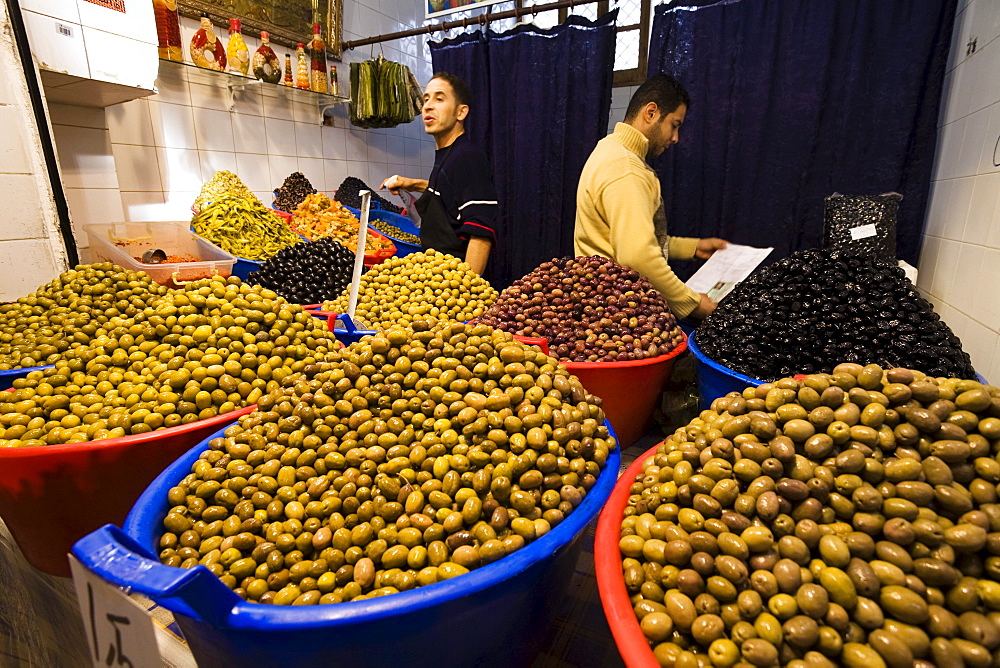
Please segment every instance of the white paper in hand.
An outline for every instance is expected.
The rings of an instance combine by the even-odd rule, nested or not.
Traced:
[[[399,192],[399,196],[402,201],[408,217],[415,226],[419,229],[421,226],[421,217],[415,206],[417,196],[408,191],[400,190]]]
[[[773,247],[761,248],[729,243],[726,247],[715,252],[695,274],[685,284],[696,292],[708,294],[716,301],[726,294],[736,284],[748,277],[764,260],[773,251]]]

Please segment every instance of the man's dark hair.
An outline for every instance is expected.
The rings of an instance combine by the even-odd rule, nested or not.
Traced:
[[[675,111],[682,104],[690,108],[690,96],[681,84],[671,76],[663,74],[658,74],[648,78],[636,91],[629,102],[624,121],[628,122],[636,118],[642,108],[651,102],[655,103],[660,111],[660,118]]]
[[[471,89],[466,82],[459,77],[448,72],[441,71],[434,74],[432,79],[440,79],[448,83],[452,89],[459,105],[466,105],[471,107],[472,101],[472,93]]]

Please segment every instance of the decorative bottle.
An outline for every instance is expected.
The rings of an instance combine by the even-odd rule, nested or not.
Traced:
[[[286,53],[285,56],[284,75],[283,84],[290,87],[294,86],[294,81],[292,71],[292,67],[291,58],[290,54]]]
[[[296,70],[296,79],[295,84],[298,89],[310,89],[310,71],[305,49],[304,43],[298,43],[296,50],[297,63]]]
[[[215,34],[208,14],[203,14],[201,18],[201,27],[194,35],[190,43],[190,52],[192,60],[195,64],[201,67],[222,71],[226,69],[226,55],[224,46]]]
[[[340,95],[339,86],[339,82],[337,73],[337,69],[335,65],[330,65],[330,85],[329,92],[333,95]]]
[[[241,20],[232,17],[229,22],[229,41],[227,47],[228,70],[246,76],[248,72],[250,58],[247,46],[241,34]]]
[[[321,29],[319,23],[313,23],[313,39],[309,42],[308,53],[310,60],[310,89],[317,92],[328,93],[328,86],[326,76],[326,51],[325,44],[321,36]]]
[[[179,62],[183,62],[182,44],[179,26],[178,12],[175,0],[153,0],[154,14],[158,40],[158,52],[160,58]]]
[[[252,69],[255,77],[265,82],[276,84],[281,80],[282,73],[280,63],[276,55],[269,45],[269,33],[263,30],[260,35],[261,39],[261,45],[256,51],[252,59]]]

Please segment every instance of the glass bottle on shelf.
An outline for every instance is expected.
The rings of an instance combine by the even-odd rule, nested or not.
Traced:
[[[160,58],[179,62],[183,62],[182,44],[179,26],[179,21],[176,0],[153,0],[154,14],[158,40],[158,53]]]
[[[268,83],[277,84],[281,79],[282,73],[280,63],[276,55],[269,45],[269,33],[265,31],[260,32],[261,42],[261,46],[256,50],[251,63],[253,73],[256,78]]]
[[[229,21],[229,40],[226,51],[228,60],[228,67],[229,71],[246,76],[248,72],[250,59],[248,49],[241,33],[241,20],[232,17]]]
[[[193,36],[190,43],[190,54],[194,64],[205,68],[223,71],[226,67],[226,58],[225,49],[221,41],[215,34],[208,14],[202,14],[201,21],[201,27]]]
[[[286,53],[285,56],[284,75],[283,84],[290,87],[294,85],[294,81],[292,71],[292,67],[291,58],[290,54]]]
[[[319,23],[313,23],[313,35],[308,47],[308,53],[310,60],[310,89],[314,91],[324,93],[328,92],[328,86],[326,76],[326,51],[325,44],[321,36],[321,28]]]
[[[296,79],[295,84],[298,89],[310,89],[309,72],[310,72],[304,44],[298,42],[296,50],[297,61],[296,74]]]
[[[333,95],[340,95],[339,88],[339,82],[338,80],[337,69],[335,65],[330,65],[330,87],[329,92]]]

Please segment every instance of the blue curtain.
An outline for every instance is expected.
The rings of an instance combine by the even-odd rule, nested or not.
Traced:
[[[916,265],[936,143],[938,109],[957,0],[738,0],[675,2],[655,9],[649,61],[649,74],[660,72],[676,76],[691,93],[692,103],[678,143],[654,164],[660,174],[671,233],[689,236],[719,236],[739,243],[775,247],[771,262],[799,249],[822,246],[824,198],[833,193],[873,195],[895,190],[903,195],[897,221],[897,256]]]
[[[576,189],[584,163],[598,141],[606,135],[613,76],[616,11],[593,22],[573,15],[564,24],[545,31],[526,24],[503,33],[478,31],[430,45],[434,70],[451,72],[466,80],[475,93],[466,130],[490,157],[499,198],[502,228],[501,236],[491,255],[486,276],[500,290],[547,260],[572,253]]]

